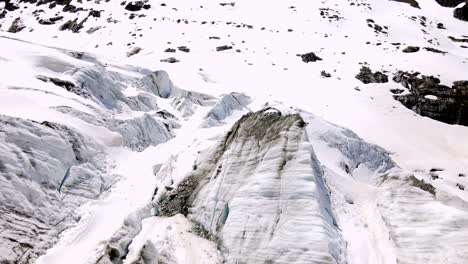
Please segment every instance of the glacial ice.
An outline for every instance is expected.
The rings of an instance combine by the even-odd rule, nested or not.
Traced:
[[[22,262],[33,261],[56,242],[58,234],[77,220],[73,210],[86,201],[98,198],[110,185],[113,176],[106,174],[103,149],[96,142],[62,125],[49,122],[39,123],[23,119],[0,116],[0,172],[2,176],[0,180],[0,225],[2,229],[0,240],[1,261]],[[70,169],[69,178],[64,182],[61,194],[57,191],[65,174]]]
[[[202,127],[209,127],[218,125],[227,117],[232,115],[234,111],[238,110],[239,111],[245,109],[251,101],[250,97],[243,94],[237,93],[229,93],[231,94],[224,95],[209,111],[206,115],[204,124],[202,124]]]
[[[315,162],[312,147],[307,141],[302,118],[297,114],[284,116],[279,112],[260,111],[246,115],[239,120],[207,160],[199,160],[200,166],[184,181],[161,197],[160,203],[157,208],[160,215],[172,215],[183,212],[190,220],[201,225],[216,238],[226,263],[254,263],[263,262],[288,263],[344,263],[345,255],[345,244],[334,224],[333,215],[328,210],[326,191],[322,189],[320,171],[314,170]]]

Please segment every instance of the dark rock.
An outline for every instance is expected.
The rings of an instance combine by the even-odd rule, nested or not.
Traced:
[[[421,49],[419,47],[415,46],[410,46],[406,47],[406,48],[402,50],[402,52],[407,53],[412,53],[417,52]]]
[[[440,5],[444,7],[455,7],[464,2],[466,0],[436,0],[436,2]]]
[[[374,73],[372,73],[371,69],[365,66],[362,66],[362,67],[359,74],[354,77],[359,80],[365,84],[372,83],[387,83],[388,81],[388,77],[387,75],[383,73],[378,71]]]
[[[173,53],[177,52],[176,51],[176,49],[168,48],[164,50],[164,52]]]
[[[311,62],[321,61],[322,59],[315,54],[316,53],[310,52],[308,53],[297,55],[299,56],[303,59],[301,60],[306,63]]]
[[[420,8],[419,3],[415,0],[390,0],[392,1],[406,3],[413,7],[418,8]]]
[[[393,80],[398,83],[409,89],[410,94],[393,96],[405,106],[418,114],[443,122],[450,124],[468,125],[468,81],[456,81],[451,88],[440,84],[440,80],[432,76],[419,76],[419,73],[411,73],[399,71],[394,76]],[[435,96],[437,100],[427,98],[428,95]]]
[[[4,9],[8,11],[13,11],[19,9],[19,6],[15,3],[11,3],[13,2],[9,0],[5,0],[1,2],[5,2],[5,4]]]
[[[179,49],[177,50],[182,51],[187,53],[190,52],[190,49],[185,46],[181,46],[177,48]]]
[[[54,17],[46,19],[40,19],[38,22],[39,24],[46,25],[56,24],[54,23],[63,19],[63,16],[56,16],[58,17]]]
[[[435,189],[431,184],[427,183],[424,182],[424,180],[420,180],[413,176],[410,176],[408,180],[409,180],[410,185],[417,187],[432,194],[433,195],[435,195]]]
[[[70,20],[66,22],[62,25],[60,26],[59,30],[63,31],[64,30],[69,30],[73,32],[74,33],[78,33],[84,26],[84,24],[87,19],[88,18],[84,18],[81,22],[78,23],[78,18],[73,19],[75,20]]]
[[[457,42],[468,43],[468,38],[456,38],[452,36],[448,36],[448,38],[454,42]]]
[[[321,77],[328,78],[332,77],[331,76],[331,74],[326,72],[327,71],[322,70],[324,71],[321,71]]]
[[[160,60],[161,62],[172,63],[176,63],[180,61],[176,59],[177,58],[171,57],[169,58],[168,58]]]
[[[65,12],[75,13],[79,11],[83,11],[84,10],[83,8],[74,6],[75,5],[68,4],[63,7],[62,11]]]
[[[446,29],[443,23],[438,23],[437,26],[438,29]]]
[[[139,47],[135,47],[128,52],[127,53],[127,57],[128,57],[138,54],[142,49]]]
[[[91,97],[90,93],[86,90],[80,88],[73,83],[69,81],[63,80],[57,78],[40,75],[39,74],[36,78],[42,81],[46,82],[50,82],[57,86],[58,86],[67,90],[68,91],[83,97],[87,98]]]
[[[396,88],[394,89],[390,89],[390,93],[391,92],[394,94],[400,94],[404,92],[404,91],[405,90]]]
[[[434,48],[428,47],[424,47],[424,50],[431,52],[442,54],[446,54],[447,52],[439,50]]]
[[[227,3],[218,3],[222,6],[229,6],[227,5],[234,7],[235,6],[235,2],[231,2]]]
[[[92,10],[89,12],[89,16],[96,17],[100,17],[101,13],[101,11],[97,10]]]
[[[126,10],[134,12],[136,11],[140,11],[145,5],[145,2],[143,1],[135,1],[133,2],[129,2],[125,7]],[[145,9],[147,9],[146,7]]]
[[[222,45],[224,46],[220,46],[216,47],[216,51],[222,51],[231,49],[234,47],[227,45]]]
[[[21,18],[17,17],[12,23],[8,30],[8,32],[12,33],[16,33],[19,32],[25,28],[25,26],[22,21]]]
[[[456,184],[456,185],[460,190],[464,190],[465,188],[465,186],[459,183]]]
[[[459,8],[456,8],[454,11],[454,17],[460,20],[464,21],[468,21],[468,5],[466,2],[465,5]]]

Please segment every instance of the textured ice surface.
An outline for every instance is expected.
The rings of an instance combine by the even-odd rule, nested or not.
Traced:
[[[179,211],[188,215],[189,219],[201,225],[217,239],[226,263],[262,263],[266,262],[285,263],[345,263],[344,243],[334,223],[333,214],[330,210],[328,198],[321,177],[321,171],[315,168],[319,165],[314,157],[312,146],[308,144],[304,128],[305,124],[298,114],[284,116],[276,110],[264,110],[245,115],[235,125],[208,160],[198,160],[200,165],[192,175],[163,197],[159,209],[161,214],[173,215]]]
[[[468,260],[468,203],[447,193],[437,192],[436,196],[427,191],[411,185],[409,180],[405,177],[388,177],[380,184],[381,192],[377,201],[377,208],[389,230],[391,242],[394,245],[398,263],[410,264],[425,263],[445,263],[449,264],[464,263]]]
[[[219,125],[222,121],[233,114],[235,110],[239,111],[245,109],[251,101],[250,97],[243,94],[237,93],[229,93],[231,94],[224,95],[212,108],[207,114],[205,118],[206,120],[202,126],[207,127]]]
[[[167,98],[172,95],[173,90],[174,86],[172,82],[169,77],[168,73],[164,71],[155,71],[146,77],[141,80],[141,85],[156,95],[163,98]]]
[[[0,237],[0,260],[25,262],[34,260],[55,242],[59,233],[69,225],[77,220],[73,210],[87,200],[98,198],[102,192],[108,189],[111,177],[106,175],[104,158],[101,147],[91,139],[84,136],[79,133],[59,124],[48,122],[39,123],[23,119],[0,116],[0,190],[0,224],[1,228]],[[68,178],[64,182],[61,194],[57,191],[68,169],[70,170]]]
[[[123,136],[125,145],[130,147],[136,150],[142,150],[151,145],[157,145],[165,142],[172,138],[171,134],[163,123],[160,121],[145,113],[143,116],[132,119],[126,120],[116,121],[115,130],[119,132]]]
[[[347,251],[353,263],[405,263],[409,264],[424,263],[464,263],[467,258],[468,222],[468,204],[454,195],[441,191],[432,192],[430,188],[421,189],[421,182],[412,175],[401,171],[392,160],[389,153],[382,148],[364,141],[349,130],[336,126],[310,114],[303,112],[304,119],[308,124],[307,129],[309,137],[316,151],[318,159],[322,161],[325,179],[329,187],[333,207],[336,213],[337,223],[347,243]]]

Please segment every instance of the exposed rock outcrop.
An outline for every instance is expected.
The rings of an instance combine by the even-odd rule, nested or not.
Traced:
[[[425,76],[418,73],[411,73],[399,71],[395,75],[393,80],[398,83],[409,89],[410,94],[398,95],[394,95],[395,99],[399,101],[408,108],[421,115],[450,124],[468,125],[468,81],[456,81],[451,88],[440,84],[440,79],[430,76]]]
[[[460,20],[464,21],[468,21],[468,3],[465,3],[464,6],[460,7],[461,8],[456,8],[454,11],[454,17]]]
[[[437,3],[444,7],[455,7],[467,0],[435,0]]]

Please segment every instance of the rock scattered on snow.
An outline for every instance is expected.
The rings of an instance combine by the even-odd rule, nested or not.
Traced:
[[[315,54],[316,53],[310,52],[300,55],[302,54],[297,55],[299,56],[303,59],[301,60],[306,63],[311,62],[321,61],[322,59]]]
[[[407,53],[414,53],[419,51],[420,49],[419,47],[415,46],[408,46],[402,50],[402,52]]]
[[[222,45],[224,46],[220,46],[216,47],[216,51],[223,51],[228,50],[233,48],[232,46],[226,45]]]
[[[354,77],[359,80],[365,84],[372,83],[387,83],[388,81],[388,76],[385,74],[379,71],[373,73],[369,67],[363,66],[362,66],[358,75]]]
[[[128,52],[127,53],[127,57],[130,57],[139,53],[142,49],[139,47],[135,47],[133,48]]]
[[[16,33],[19,32],[25,28],[25,26],[21,18],[17,17],[12,23],[8,30],[8,32],[12,33]]]
[[[162,62],[171,63],[175,63],[179,62],[179,60],[173,57],[169,57],[169,58],[159,60]]]

